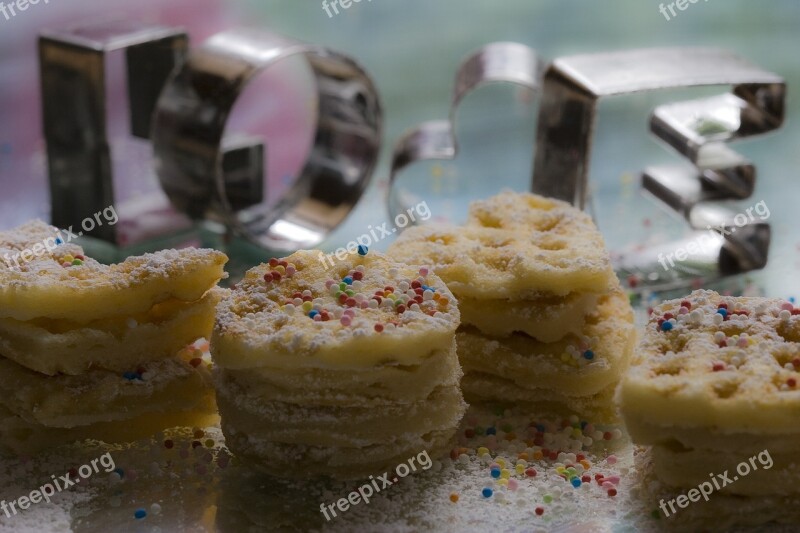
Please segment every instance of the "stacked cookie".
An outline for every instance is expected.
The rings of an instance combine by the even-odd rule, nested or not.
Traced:
[[[325,475],[341,478],[362,478],[391,468],[426,449],[432,456],[446,451],[466,408],[458,385],[461,373],[455,348],[455,332],[460,319],[456,301],[440,279],[426,270],[392,262],[379,254],[349,256],[328,269],[319,252],[301,251],[250,270],[234,291],[218,307],[212,343],[218,403],[227,444],[233,452],[271,474],[283,477],[310,477]]]
[[[202,425],[213,420],[215,405],[207,369],[194,350],[182,349],[199,338],[211,334],[215,307],[223,292],[215,286],[224,275],[225,255],[211,250],[172,250],[131,258],[117,265],[105,266],[87,257],[79,246],[60,242],[56,229],[36,220],[9,232],[0,232],[0,257],[22,257],[12,264],[0,265],[0,419],[0,449],[29,453],[46,446],[84,439],[128,441],[174,425]]]
[[[730,504],[732,495],[778,498],[800,494],[800,466],[796,460],[800,439],[800,427],[797,423],[800,405],[800,310],[789,302],[775,299],[721,296],[714,291],[700,290],[683,299],[666,301],[653,310],[643,339],[620,388],[619,399],[627,428],[634,442],[652,445],[653,467],[657,477],[670,486],[722,494],[712,496],[720,503]],[[678,498],[679,507],[686,507]],[[676,512],[675,501],[670,509]]]
[[[501,401],[526,404],[538,413],[575,414],[598,421],[614,420],[613,391],[628,362],[634,337],[632,311],[612,269],[602,237],[588,215],[565,203],[533,195],[505,192],[488,200],[472,203],[466,227],[434,225],[407,229],[390,249],[389,256],[411,264],[431,266],[458,298],[463,322],[457,336],[459,358],[466,372],[461,385],[468,399]]]

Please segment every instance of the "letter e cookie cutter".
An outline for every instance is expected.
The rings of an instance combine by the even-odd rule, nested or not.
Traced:
[[[724,50],[701,48],[659,48],[574,56],[556,59],[548,67],[541,79],[522,84],[541,91],[532,192],[564,200],[584,209],[587,200],[589,165],[597,104],[601,98],[671,88],[725,85],[734,87],[730,94],[660,106],[651,114],[650,129],[655,136],[689,160],[691,167],[658,167],[646,169],[642,175],[642,187],[670,209],[683,216],[693,230],[732,224],[735,211],[718,202],[748,198],[755,188],[755,166],[726,146],[729,142],[778,129],[784,121],[786,84],[780,76],[759,68]],[[619,275],[633,276],[652,289],[683,285],[701,275],[721,276],[761,268],[766,264],[771,234],[769,224],[758,222],[710,240],[690,267],[664,272],[656,259],[661,251],[675,248],[679,243],[637,249],[634,253],[612,254]],[[453,159],[457,152],[446,142],[453,129],[452,120],[426,123],[405,135],[396,143],[390,177],[389,209],[392,215],[403,211],[402,191],[397,185],[399,172],[411,163],[425,159]],[[470,79],[466,92],[486,81],[513,81],[529,79],[535,69],[515,61],[524,45],[497,43],[482,50],[493,50],[490,63],[510,66],[501,78],[493,78],[473,64],[481,59],[481,51],[467,59],[458,70],[457,80]],[[466,91],[457,89],[453,98],[451,118]],[[535,51],[528,49],[527,55],[535,58]]]

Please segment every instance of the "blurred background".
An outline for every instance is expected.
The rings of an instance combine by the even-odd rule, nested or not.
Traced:
[[[235,27],[263,28],[338,50],[359,61],[374,78],[384,103],[385,125],[381,163],[366,194],[348,218],[321,247],[329,251],[390,220],[385,201],[390,150],[402,133],[422,121],[449,117],[454,74],[463,57],[491,41],[515,41],[529,45],[547,60],[566,55],[645,47],[702,45],[728,48],[767,70],[783,75],[789,86],[787,119],[781,131],[735,144],[735,149],[756,163],[759,175],[754,196],[741,202],[743,208],[763,200],[770,208],[773,233],[770,264],[765,270],[740,277],[734,290],[788,297],[800,294],[800,232],[796,229],[795,214],[800,188],[795,176],[800,159],[797,148],[799,104],[792,94],[800,78],[800,63],[796,52],[800,43],[800,3],[793,1],[701,0],[667,20],[655,0],[620,0],[612,3],[589,0],[510,0],[496,1],[364,0],[330,17],[318,0],[53,0],[40,2],[9,18],[0,16],[0,229],[7,229],[36,216],[49,221],[50,199],[41,124],[36,36],[45,28],[60,28],[104,17],[124,17],[186,28],[194,46],[217,32]],[[496,84],[470,95],[459,109],[457,127],[461,154],[452,162],[420,162],[402,173],[402,185],[426,201],[435,220],[460,220],[468,200],[488,196],[505,187],[523,191],[530,187],[538,97],[520,88]],[[656,92],[601,101],[590,174],[594,212],[611,248],[668,241],[687,233],[687,225],[641,194],[638,174],[645,166],[683,161],[648,134],[647,117],[658,104],[720,93],[718,89]],[[228,127],[265,137],[268,148],[268,195],[274,199],[286,188],[303,161],[314,129],[307,101],[313,96],[305,77],[289,67],[265,73],[236,108]],[[123,128],[109,132],[113,158],[131,184],[117,191],[119,203],[158,189],[145,145],[128,140]],[[225,247],[233,257],[233,269],[241,271],[270,254],[236,242],[214,242],[213,234],[192,229],[178,239]],[[108,78],[121,71],[119,66],[108,68]],[[375,246],[385,250],[390,238]],[[108,114],[124,114],[115,106]]]

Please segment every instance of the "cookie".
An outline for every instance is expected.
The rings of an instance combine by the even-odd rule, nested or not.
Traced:
[[[565,296],[557,296],[550,294],[545,294],[525,300],[504,300],[498,299],[482,300],[464,297],[459,298],[459,307],[462,317],[462,323],[474,326],[484,334],[497,337],[509,336],[518,332],[526,334],[538,340],[546,343],[560,340],[569,334],[579,334],[583,328],[587,315],[596,309],[599,295],[591,293],[571,293]]]
[[[698,483],[709,483],[702,487],[708,495],[707,501],[700,492],[697,484],[690,488],[670,486],[657,478],[654,472],[655,462],[649,450],[637,450],[635,457],[635,467],[640,486],[639,494],[657,514],[663,531],[793,531],[800,518],[799,508],[800,498],[797,494],[744,496],[731,493],[728,488],[739,484],[743,478],[722,488],[726,480],[720,478],[728,470],[727,477],[733,479],[730,475],[741,461],[749,462],[747,455],[742,455],[730,462],[721,463],[722,470],[712,470],[704,464],[695,475],[700,474],[705,478]],[[777,474],[777,466],[765,471],[771,476]],[[692,488],[697,492],[692,494],[693,501],[688,499],[688,495]],[[712,483],[715,478],[720,491]],[[714,492],[708,493],[712,487]],[[681,497],[681,502],[676,501]]]
[[[393,258],[413,264],[431,265],[459,300],[462,324],[457,335],[459,358],[466,372],[461,384],[470,400],[523,402],[532,408],[561,413],[594,413],[609,420],[615,419],[610,393],[627,365],[634,335],[632,310],[620,288],[602,237],[589,216],[567,203],[527,193],[504,192],[495,197],[471,203],[465,227],[438,225],[412,228],[404,232],[388,251]]]
[[[329,269],[320,260],[320,251],[299,251],[289,257],[251,269],[230,296],[219,304],[212,342],[215,362],[226,369],[268,368],[361,368],[390,363],[415,364],[433,352],[450,349],[460,316],[455,298],[439,277],[422,268],[396,263],[379,254],[350,257]]]
[[[795,422],[800,411],[800,391],[797,386],[800,375],[800,311],[792,303],[778,299],[722,296],[713,291],[699,290],[685,298],[667,301],[653,309],[641,343],[633,358],[631,368],[621,383],[618,398],[629,433],[635,442],[653,445],[653,471],[661,481],[674,486],[696,485],[700,475],[706,472],[725,472],[763,451],[774,459],[775,471],[743,465],[753,472],[739,475],[726,489],[729,494],[752,496],[795,494],[794,482],[800,472],[794,466],[796,450],[800,443],[800,430]]]
[[[471,327],[463,328],[457,333],[460,360],[465,371],[496,375],[525,389],[554,391],[567,396],[584,396],[593,395],[617,382],[626,369],[635,338],[632,310],[624,293],[618,291],[601,297],[595,312],[588,316],[580,334],[567,336],[556,342],[541,342],[522,334],[516,334],[502,338],[492,338]]]
[[[526,300],[544,292],[562,296],[574,292],[602,293],[607,291],[615,278],[602,238],[596,230],[573,242],[570,236],[533,231],[528,232],[486,227],[466,227],[439,225],[413,227],[403,232],[387,253],[396,260],[415,265],[428,265],[443,279],[457,296],[478,299],[497,299]]]
[[[261,470],[276,476],[304,478],[322,476],[355,479],[393,467],[398,459],[426,448],[433,455],[446,450],[466,409],[458,383],[461,373],[455,346],[455,334],[460,318],[456,300],[441,280],[424,267],[410,267],[377,254],[350,256],[328,268],[317,251],[301,251],[252,269],[219,306],[212,341],[212,355],[219,368],[214,372],[223,430],[229,449]]]
[[[319,446],[312,444],[290,444],[258,439],[250,436],[251,427],[239,428],[230,424],[223,416],[221,423],[228,447],[243,461],[255,466],[261,471],[278,478],[311,479],[326,477],[347,480],[364,480],[371,475],[378,476],[424,451],[432,458],[443,456],[451,449],[454,430],[447,428],[420,435],[397,436],[390,441],[360,448]]]
[[[619,399],[633,437],[644,444],[655,443],[647,427],[655,424],[669,430],[678,441],[686,442],[683,436],[701,429],[712,429],[719,434],[800,435],[800,429],[796,422],[800,413],[800,317],[800,311],[789,302],[777,299],[721,296],[714,291],[694,291],[689,297],[665,302],[653,310],[642,341],[632,360],[631,368],[622,383]]]
[[[703,483],[716,481],[721,494],[749,496],[769,495],[800,495],[800,466],[797,462],[797,450],[777,453],[767,448],[752,448],[747,451],[741,451],[724,453],[717,450],[672,448],[663,446],[654,446],[652,450],[654,474],[663,482],[674,487],[692,489]],[[709,477],[709,472],[714,472],[714,478]]]
[[[594,247],[599,241],[601,250],[603,240],[590,216],[567,202],[530,193],[505,190],[487,199],[477,200],[470,203],[466,225],[529,232],[536,234],[551,234],[560,235],[574,243],[574,247],[587,249]]]
[[[235,382],[255,401],[266,402],[282,401],[298,404],[311,404],[319,406],[360,406],[367,407],[409,404],[425,399],[438,387],[458,385],[463,374],[454,347],[446,352],[434,351],[416,365],[404,365],[390,363],[369,368],[347,369],[345,374],[339,369],[317,368],[283,369],[259,368],[240,370],[227,369],[221,372],[224,376],[223,380]]]
[[[215,307],[225,292],[221,289],[212,289],[196,302],[183,302],[179,300],[169,300],[155,305],[148,311],[131,316],[100,319],[85,324],[64,320],[39,318],[24,322],[10,318],[0,319],[0,354],[24,367],[49,376],[59,374],[80,375],[91,369],[103,369],[121,373],[144,363],[170,357],[182,348],[201,337],[209,337],[213,326]]]
[[[312,444],[329,447],[360,448],[391,441],[399,435],[417,436],[443,428],[456,427],[466,410],[458,384],[438,387],[424,399],[410,404],[405,403],[363,406],[321,406],[278,401],[264,402],[248,396],[246,388],[238,386],[235,381],[223,378],[216,381],[218,403],[222,418],[235,427],[248,428],[250,438],[290,444]]]
[[[148,414],[190,411],[207,401],[207,397],[214,396],[207,368],[201,363],[195,366],[185,359],[176,357],[148,363],[123,374],[102,370],[92,370],[77,376],[46,376],[32,371],[4,358],[0,358],[0,401],[6,408],[28,422],[54,428],[71,428],[105,422],[125,420]]]
[[[73,428],[52,428],[28,421],[13,413],[0,403],[0,455],[21,456],[30,456],[51,448],[87,441],[100,441],[110,444],[122,444],[149,437],[162,430],[175,427],[208,427],[216,425],[219,421],[213,396],[203,398],[193,409],[184,411],[149,413],[124,420],[97,423]]]
[[[466,400],[470,403],[494,403],[502,405],[524,406],[527,411],[538,416],[568,417],[576,414],[583,420],[590,420],[602,424],[619,424],[619,416],[613,402],[615,384],[600,390],[596,394],[577,396],[565,394],[559,391],[548,389],[538,389],[522,387],[511,381],[492,374],[476,372],[467,372],[462,380],[461,385]]]
[[[188,302],[197,301],[225,275],[223,268],[228,258],[222,252],[204,249],[167,250],[130,258],[116,265],[103,265],[88,257],[79,246],[72,244],[54,245],[58,230],[40,221],[33,221],[10,231],[0,232],[0,258],[13,257],[23,258],[10,263],[6,260],[0,263],[0,318],[10,318],[21,321],[43,318],[66,320],[79,323],[85,323],[114,316],[127,316],[147,312],[156,304],[172,299]]]
[[[390,255],[406,263],[432,265],[457,296],[478,299],[528,299],[540,292],[564,295],[574,292],[605,293],[614,276],[602,236],[588,215],[567,203],[527,193],[505,192],[486,200],[471,203],[466,227],[435,225],[411,228],[403,232],[389,250]]]

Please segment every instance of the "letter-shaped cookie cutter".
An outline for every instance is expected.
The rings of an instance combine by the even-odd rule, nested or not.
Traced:
[[[272,33],[237,30],[217,34],[190,53],[185,63],[167,84],[157,104],[152,136],[160,180],[173,204],[194,218],[218,217],[248,240],[264,248],[275,251],[289,251],[316,246],[346,217],[357,202],[370,180],[378,159],[382,132],[382,111],[377,90],[367,73],[352,59],[326,48],[289,39]],[[224,127],[232,107],[249,80],[272,65],[291,56],[302,56],[314,74],[318,96],[317,130],[308,160],[289,191],[274,207],[268,208],[259,201],[247,202],[249,185],[231,184],[222,170]]]
[[[108,121],[106,75],[106,58],[112,52],[123,49],[126,55],[129,110],[131,136],[148,139],[153,109],[165,81],[175,66],[184,59],[188,45],[188,37],[183,30],[125,20],[108,20],[63,30],[42,32],[39,42],[44,135],[46,139],[53,224],[60,227],[70,227],[115,204],[121,221],[118,225],[101,224],[91,232],[92,236],[116,243],[119,239],[118,230],[137,215],[120,208],[116,201]],[[156,186],[155,191],[162,196],[163,204],[168,207],[168,203]],[[158,209],[154,204],[147,208]]]
[[[411,203],[395,185],[399,174],[405,167],[417,161],[434,159],[445,160],[454,160],[459,150],[455,130],[457,111],[461,102],[470,92],[490,83],[509,82],[538,92],[540,86],[540,80],[544,66],[533,49],[519,43],[507,42],[489,43],[468,56],[462,63],[457,72],[449,119],[428,121],[404,133],[394,146],[389,182],[388,204],[392,218],[407,211]]]
[[[573,56],[554,60],[545,73],[542,86],[532,187],[534,192],[568,201],[583,209],[586,201],[591,144],[597,103],[603,97],[660,89],[714,85],[733,85],[732,94],[662,106],[656,109],[651,118],[651,131],[691,161],[694,169],[650,168],[643,175],[643,187],[672,209],[683,215],[695,230],[731,224],[733,212],[713,203],[720,200],[748,198],[752,193],[755,180],[755,167],[724,145],[729,141],[774,130],[782,125],[784,114],[785,84],[783,79],[722,50],[699,48],[666,48]],[[701,275],[722,275],[762,268],[766,263],[770,239],[769,225],[762,223],[747,225],[725,235],[710,239],[690,268],[676,268],[665,274],[656,260],[659,250],[646,249],[630,254],[614,254],[618,273],[632,275],[652,286],[679,284]],[[431,127],[428,123],[406,135],[396,144],[389,185],[396,186],[397,172],[414,161],[427,158],[453,158],[456,153],[437,149],[432,143],[425,147],[426,139],[443,139],[430,134]],[[390,190],[389,207],[392,214],[399,213],[401,192]],[[473,57],[460,67],[457,79],[474,70],[468,66]],[[463,94],[457,91],[458,98],[453,98],[453,114]],[[479,71],[471,85],[476,88],[481,82]],[[506,72],[506,80],[513,81],[514,73]],[[439,132],[448,130],[444,124],[438,124]],[[680,242],[659,249],[674,249]],[[502,57],[495,57],[493,61],[503,64]],[[530,73],[523,69],[517,75]]]

